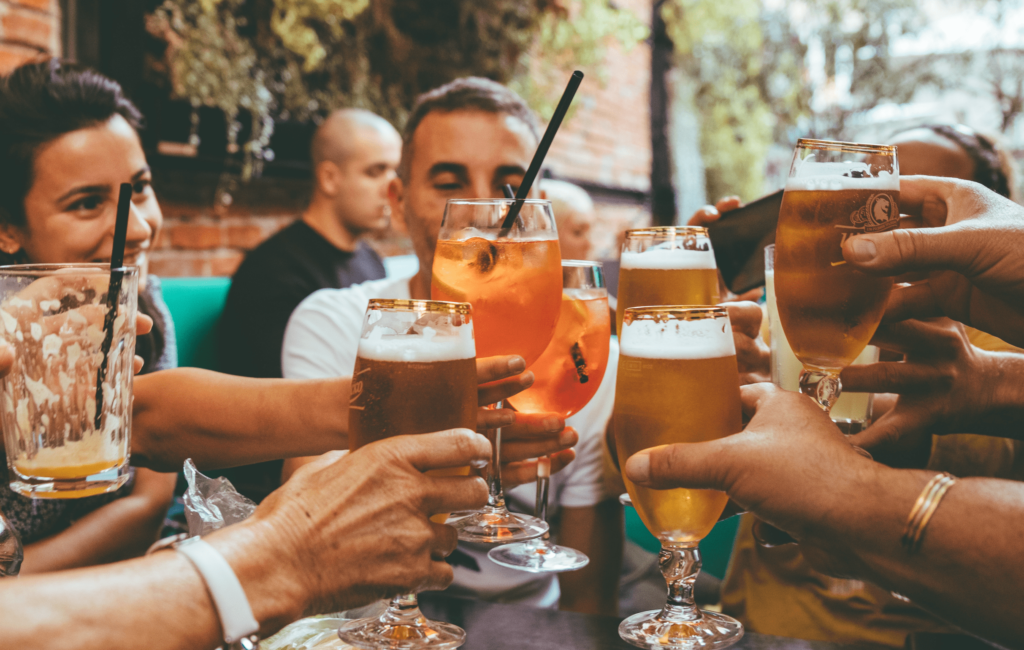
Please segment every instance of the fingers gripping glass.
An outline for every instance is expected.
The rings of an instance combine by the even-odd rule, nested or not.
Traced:
[[[554,336],[533,368],[536,379],[531,388],[508,399],[520,412],[556,412],[566,418],[578,412],[592,399],[603,379],[608,362],[610,335],[610,322],[607,297],[600,262],[562,261],[563,289],[561,310]],[[589,558],[580,551],[550,543],[547,535],[526,542],[499,546],[487,554],[497,564],[515,569],[538,573],[578,570],[589,563]],[[546,457],[538,459],[536,513],[546,521],[550,478],[550,460]]]
[[[507,230],[501,227],[505,216],[516,201],[507,199],[448,200],[440,231],[432,271],[431,294],[434,299],[472,303],[474,309],[477,349],[479,356],[518,355],[524,357],[528,368],[540,357],[554,333],[561,306],[561,263],[556,229],[550,201],[525,200],[513,226]],[[473,513],[456,513],[449,523],[458,529],[460,540],[494,544],[523,541],[541,536],[548,530],[547,524],[536,518],[510,513],[505,506],[500,474],[501,429],[490,431],[494,456],[488,470],[489,498],[484,510]]]
[[[401,300],[371,300],[365,316],[352,382],[349,416],[350,445],[353,451],[378,440],[403,435],[420,434],[456,428],[475,429],[478,408],[473,315],[471,306],[465,303]],[[465,639],[465,632],[455,625],[427,620],[421,613],[414,593],[395,597],[381,616],[353,621],[340,628],[339,637],[349,645],[376,650],[410,650],[460,647]],[[429,471],[432,476],[464,476],[470,474],[468,465]],[[436,523],[445,523],[448,514],[437,514],[430,518]]]
[[[868,276],[846,263],[841,252],[844,240],[858,234],[882,232],[899,227],[899,177],[896,147],[799,139],[782,201],[776,237],[774,283],[780,321],[793,351],[803,365],[800,381],[800,391],[811,396],[828,412],[841,394],[840,371],[860,355],[880,323],[894,281],[890,278]]]
[[[638,452],[661,445],[704,441],[728,436],[742,430],[739,380],[733,337],[727,312],[721,308],[646,307],[629,309],[624,314],[613,421],[618,458],[624,461]],[[662,543],[659,563],[668,587],[668,601],[661,610],[639,613],[623,621],[618,628],[621,638],[629,643],[642,648],[724,648],[737,642],[744,635],[741,623],[727,616],[698,609],[693,598],[693,587],[702,562],[697,543],[711,531],[728,501],[727,495],[718,491],[678,489],[656,490],[635,485],[624,477],[627,490],[644,524]]]

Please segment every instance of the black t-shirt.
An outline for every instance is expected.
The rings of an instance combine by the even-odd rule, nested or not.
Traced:
[[[353,253],[339,250],[304,222],[298,220],[264,242],[248,254],[234,275],[218,330],[220,370],[230,374],[261,378],[278,378],[282,376],[281,357],[284,334],[289,317],[299,303],[315,291],[325,288],[340,288],[386,277],[383,262],[369,246],[361,242]],[[222,471],[241,493],[258,502],[279,486],[283,461],[274,461]]]

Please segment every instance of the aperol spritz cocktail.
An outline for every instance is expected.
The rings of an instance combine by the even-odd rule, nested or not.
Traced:
[[[434,300],[472,303],[475,319],[476,348],[479,357],[502,355],[520,355],[529,367],[540,357],[553,335],[561,308],[562,274],[556,227],[550,201],[520,200],[519,212],[510,228],[504,228],[503,223],[516,199],[452,199],[447,202],[433,262],[431,295]],[[548,525],[539,519],[510,513],[505,506],[500,477],[500,429],[491,431],[494,450],[488,473],[489,493],[488,505],[476,513],[454,513],[449,523],[458,529],[461,540],[496,544],[523,541],[538,537],[547,531]]]
[[[561,289],[560,274],[560,256],[557,238],[531,239],[504,239],[492,237],[496,233],[479,233],[468,229],[461,234],[466,238],[438,241],[434,260],[431,295],[436,300],[472,303],[477,317],[477,348],[481,357],[514,354],[522,356],[529,367],[539,358],[552,337],[559,315]]]

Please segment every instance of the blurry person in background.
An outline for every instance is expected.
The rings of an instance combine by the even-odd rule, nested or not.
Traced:
[[[420,264],[416,275],[369,282],[339,290],[322,290],[306,299],[292,314],[285,336],[282,361],[285,378],[310,379],[352,374],[363,317],[370,298],[429,299],[433,258],[447,199],[457,198],[502,197],[505,183],[517,189],[539,142],[539,128],[534,113],[518,95],[498,83],[480,78],[461,78],[419,97],[404,130],[402,164],[390,191],[391,207],[405,222]],[[515,441],[516,427],[533,427],[547,439],[553,453],[553,468],[563,465],[575,444],[576,461],[550,480],[552,532],[559,543],[582,551],[592,560],[585,569],[552,577],[503,568],[487,559],[487,546],[461,544],[451,559],[455,565],[455,581],[448,593],[494,601],[614,615],[622,541],[621,508],[605,484],[601,441],[610,418],[613,400],[617,349],[613,341],[607,371],[596,395],[581,412],[563,421],[554,414],[516,414],[516,425],[502,430],[503,448]],[[511,510],[532,512],[536,496],[533,483],[506,491],[506,497]],[[287,460],[284,473],[312,459]]]
[[[549,179],[542,179],[540,183],[541,195],[551,201],[557,226],[561,256],[566,260],[589,260],[592,248],[590,236],[596,218],[593,200],[583,188],[565,181]]]
[[[369,232],[383,230],[389,225],[391,212],[387,197],[388,186],[394,178],[401,154],[401,137],[385,119],[361,109],[341,109],[330,114],[318,127],[311,145],[311,160],[314,173],[313,196],[303,216],[249,253],[233,277],[218,332],[220,370],[230,374],[260,378],[281,378],[281,347],[288,318],[300,301],[321,288],[337,289],[386,276],[382,260],[361,238]],[[281,461],[238,468],[225,473],[243,495],[259,502],[280,484]]]
[[[149,253],[162,225],[162,214],[151,185],[151,173],[137,131],[143,118],[116,82],[99,73],[55,60],[23,65],[0,79],[0,264],[110,262],[119,184],[131,181],[133,190],[125,252],[125,265],[140,267],[138,310],[153,319],[153,331],[137,338],[137,354],[144,358],[143,374],[177,366],[172,319],[162,299],[158,278],[147,273]],[[23,575],[99,564],[141,555],[157,537],[173,494],[175,476],[138,468],[125,486],[111,493],[74,500],[30,499],[9,490],[6,467],[0,469],[0,508],[24,542]]]
[[[810,639],[852,642],[867,641],[903,648],[907,635],[916,632],[954,632],[952,628],[921,609],[892,597],[890,591],[865,582],[832,578],[813,569],[794,544],[767,548],[755,543],[753,515],[744,515],[722,592],[723,611],[741,620],[751,632]],[[914,128],[895,135],[888,143],[897,145],[901,175],[938,176],[972,180],[1006,197],[1014,198],[1015,171],[1010,159],[995,141],[963,125],[933,124]],[[984,477],[1022,480],[1021,441],[968,434],[938,436],[920,431],[919,435],[905,437],[898,446],[876,447],[860,442],[881,462],[897,467],[908,467],[950,472],[959,477]],[[971,343],[989,351],[1020,351],[989,334],[948,321],[948,328],[966,333],[934,340],[917,335],[912,361],[923,366],[946,363],[952,342],[958,350],[966,350]],[[876,379],[859,368],[842,374],[844,388],[853,392],[879,392],[893,387],[878,387]],[[896,402],[896,394],[875,394],[874,425]],[[739,203],[730,200],[715,211],[724,215]]]

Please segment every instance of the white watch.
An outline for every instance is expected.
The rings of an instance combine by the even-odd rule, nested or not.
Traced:
[[[244,590],[233,570],[221,554],[198,536],[174,544],[174,549],[190,561],[202,577],[218,613],[226,644],[241,642],[244,649],[257,648],[259,641],[258,632],[260,626],[254,617]]]

